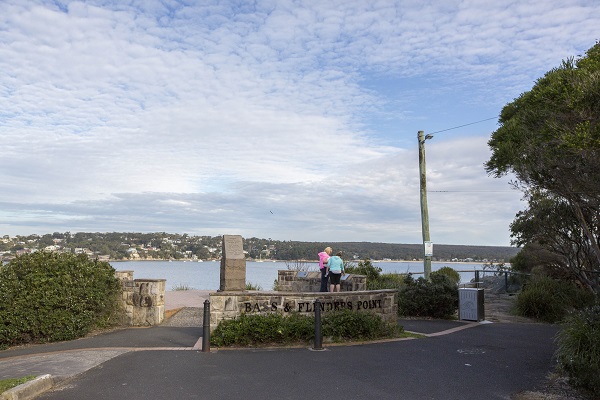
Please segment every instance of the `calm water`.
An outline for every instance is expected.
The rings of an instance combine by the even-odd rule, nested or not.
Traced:
[[[174,287],[183,286],[198,290],[218,290],[220,283],[220,261],[191,262],[175,261],[171,262],[165,261],[127,261],[119,262],[110,262],[116,270],[134,270],[134,279],[166,279],[167,290],[173,290]],[[277,278],[277,271],[288,269],[286,262],[246,262],[246,282],[258,285],[264,290],[272,290],[274,282]],[[377,262],[373,265],[381,268],[384,273],[394,272],[399,273],[423,273],[423,262]],[[482,264],[442,263],[432,262],[432,272],[442,267],[448,266],[459,271],[473,271],[477,269],[482,270]],[[474,272],[461,272],[461,283],[468,282],[474,278]],[[318,270],[318,263],[304,263],[312,270]]]

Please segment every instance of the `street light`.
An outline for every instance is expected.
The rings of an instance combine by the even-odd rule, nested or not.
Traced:
[[[424,263],[424,275],[425,279],[429,280],[431,271],[432,243],[430,240],[429,227],[429,222],[427,200],[426,177],[425,145],[424,144],[426,140],[433,138],[432,134],[424,135],[424,131],[418,131],[419,155],[420,185],[420,194],[421,212],[422,228]]]

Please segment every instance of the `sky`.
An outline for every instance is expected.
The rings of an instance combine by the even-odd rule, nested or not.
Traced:
[[[600,1],[592,0],[533,0],[529,1],[443,0],[346,0],[182,1],[163,0],[66,1],[2,0],[0,4],[0,236],[74,232],[165,232],[195,235],[237,234],[248,237],[327,242],[354,241],[397,243],[422,243],[417,132],[434,135],[425,142],[430,236],[434,244],[509,246],[510,224],[517,212],[525,208],[521,193],[511,188],[509,176],[499,179],[488,176],[483,166],[491,155],[487,142],[497,128],[500,109],[533,86],[536,80],[568,58],[582,55],[599,40]]]

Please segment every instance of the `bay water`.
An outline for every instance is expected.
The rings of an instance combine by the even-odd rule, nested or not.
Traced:
[[[134,271],[134,279],[166,279],[166,290],[169,291],[184,287],[197,290],[218,290],[220,285],[220,261],[205,261],[201,262],[187,261],[111,261],[110,264],[118,271],[124,271],[129,270]],[[277,279],[277,270],[283,270],[292,269],[296,266],[295,262],[272,261],[257,262],[247,261],[246,266],[246,282],[258,286],[263,290],[272,290],[274,283]],[[382,269],[382,273],[412,273],[415,277],[422,276],[423,270],[423,262],[397,261],[399,262],[373,262],[373,265]],[[432,272],[447,266],[459,271],[462,283],[470,282],[474,277],[474,270],[481,270],[484,265],[475,263],[456,263],[432,262]],[[318,270],[318,262],[305,262],[302,266],[314,271]]]

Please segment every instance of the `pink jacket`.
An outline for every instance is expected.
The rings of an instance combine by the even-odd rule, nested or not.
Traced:
[[[319,268],[322,269],[325,267],[325,264],[328,260],[330,256],[325,252],[324,251],[319,253],[318,252],[319,260]]]

